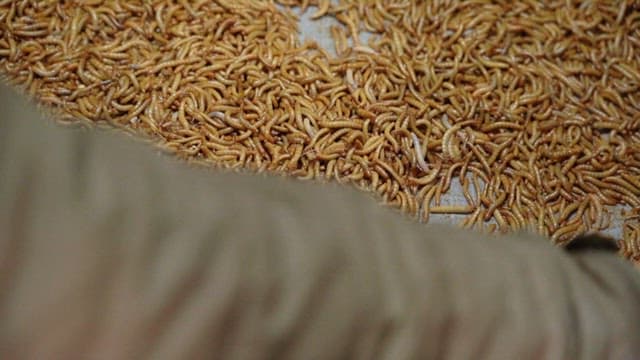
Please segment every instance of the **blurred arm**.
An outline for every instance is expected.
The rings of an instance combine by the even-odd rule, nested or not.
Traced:
[[[206,172],[160,156],[141,144],[102,132],[61,129],[41,119],[30,106],[3,87],[0,132],[0,351],[2,358],[64,359],[69,358],[139,359],[214,358],[246,359],[417,358],[619,359],[640,358],[640,275],[614,254],[587,251],[571,256],[534,236],[487,237],[450,228],[415,224],[375,204],[367,196],[332,185],[308,184],[277,178]]]

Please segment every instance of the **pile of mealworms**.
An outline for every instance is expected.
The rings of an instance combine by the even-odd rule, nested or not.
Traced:
[[[48,1],[5,1],[0,1],[0,69],[6,78],[67,118],[121,126],[158,139],[162,146],[190,160],[236,169],[285,174],[304,179],[327,179],[352,184],[425,223],[433,213],[463,214],[462,226],[494,231],[532,229],[560,244],[581,233],[608,229],[614,210],[631,207],[625,222],[623,252],[630,257],[640,257],[637,209],[640,205],[640,4],[628,1],[467,1],[303,0],[255,1],[248,0]],[[313,42],[300,42],[297,15],[301,11],[312,11],[311,18],[332,17],[337,23],[329,29],[335,43],[335,55]],[[459,183],[466,201],[457,205],[442,204],[454,181]]]

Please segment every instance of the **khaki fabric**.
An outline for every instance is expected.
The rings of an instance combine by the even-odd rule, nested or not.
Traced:
[[[446,227],[420,225],[378,205],[368,196],[339,185],[305,183],[279,178],[233,174],[197,169],[157,153],[149,146],[102,131],[63,129],[42,119],[30,106],[3,87],[0,93],[2,114],[0,124],[0,359],[640,359],[640,274],[612,252],[585,251],[571,255],[530,234],[491,237]]]

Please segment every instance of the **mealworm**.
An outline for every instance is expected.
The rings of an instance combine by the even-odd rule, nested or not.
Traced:
[[[411,137],[413,142],[415,153],[416,158],[418,165],[418,166],[423,172],[427,172],[429,171],[429,167],[427,163],[425,162],[424,158],[425,156],[422,151],[422,147],[419,140],[415,134],[416,133],[411,133]],[[427,139],[425,136],[425,144]],[[429,146],[425,145],[425,149]]]
[[[443,153],[449,158],[455,160],[459,159],[460,155],[460,150],[456,147],[454,145],[451,140],[454,134],[464,126],[474,123],[475,122],[471,120],[458,123],[450,127],[444,134],[442,139]]]
[[[442,166],[443,165],[439,164],[436,168],[432,169],[431,172],[424,176],[420,178],[409,177],[408,179],[409,183],[419,185],[426,185],[431,183],[436,179],[440,172]]]
[[[470,205],[441,205],[439,206],[431,207],[430,210],[431,213],[440,214],[468,214],[472,213],[475,209],[475,207]]]
[[[481,216],[482,212],[482,208],[480,207],[476,207],[475,211],[470,216],[466,218],[462,224],[463,227],[468,228],[472,228],[476,225],[477,221]]]
[[[485,213],[484,220],[485,221],[489,221],[498,207],[502,205],[502,203],[506,200],[507,196],[506,192],[502,192],[495,201],[490,206]]]
[[[556,229],[551,238],[555,243],[559,243],[558,242],[569,234],[574,234],[580,230],[583,226],[581,222],[578,221],[571,224]]]
[[[331,0],[319,0],[318,9],[315,13],[311,15],[310,19],[317,19],[325,15],[328,11],[331,4]]]
[[[463,166],[463,164],[461,163],[456,163],[449,168],[444,178],[443,187],[443,191],[445,192],[449,189],[453,175],[454,172],[459,168]]]
[[[431,200],[434,195],[436,190],[436,186],[432,186],[434,187],[430,187],[425,196],[421,204],[419,212],[421,215],[419,219],[422,222],[427,222],[429,221],[431,205]]]
[[[469,180],[467,177],[463,177],[461,183],[463,195],[468,203],[471,205],[476,206],[476,202],[471,195],[469,191]]]

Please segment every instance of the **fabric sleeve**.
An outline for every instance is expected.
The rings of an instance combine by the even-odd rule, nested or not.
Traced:
[[[64,129],[42,118],[32,106],[4,87],[0,92],[1,111],[0,132],[0,358],[9,359],[441,359],[640,359],[640,274],[614,254],[587,251],[571,255],[533,235],[487,236],[443,226],[418,224],[376,204],[372,198],[337,184],[303,183],[273,176],[240,174],[200,169],[178,162],[137,141],[103,131]]]

